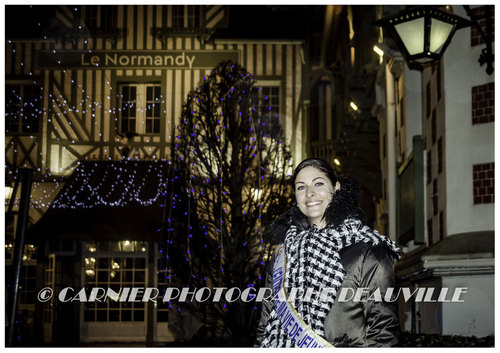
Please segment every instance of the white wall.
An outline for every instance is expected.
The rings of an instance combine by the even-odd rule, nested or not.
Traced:
[[[447,335],[452,334],[457,335],[482,337],[494,334],[494,275],[484,275],[482,276],[457,276],[443,277],[443,287],[449,288],[449,293],[453,293],[456,287],[463,287],[467,288],[467,293],[461,294],[460,299],[465,301],[462,303],[443,303],[442,306],[442,324],[443,330],[442,334]]]
[[[473,205],[473,199],[472,164],[494,162],[494,123],[472,125],[472,116],[471,93],[472,87],[494,81],[494,76],[486,74],[484,64],[482,68],[477,61],[485,45],[470,47],[470,26],[457,31],[444,55],[445,118],[445,157],[447,214],[446,218],[448,235],[460,233],[494,229],[494,204],[487,204]],[[455,14],[465,18],[469,18],[462,6],[454,5],[453,9]]]
[[[406,143],[407,149],[406,158],[413,150],[413,136],[418,135],[423,135],[422,124],[423,115],[422,108],[422,72],[415,70],[409,70],[405,63],[405,92],[406,118]]]

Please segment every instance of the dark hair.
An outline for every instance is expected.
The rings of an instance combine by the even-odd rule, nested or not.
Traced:
[[[334,187],[338,179],[336,172],[332,165],[323,159],[319,158],[309,158],[302,161],[295,169],[291,180],[293,189],[295,190],[295,183],[296,177],[301,170],[307,167],[313,167],[317,169],[326,174],[326,175]]]

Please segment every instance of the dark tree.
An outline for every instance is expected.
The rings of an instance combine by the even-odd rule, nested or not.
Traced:
[[[179,243],[176,247],[176,258],[170,257],[168,264],[176,273],[176,282],[181,286],[238,288],[242,290],[252,286],[258,289],[262,282],[262,278],[271,248],[270,241],[264,231],[268,224],[289,206],[289,194],[288,177],[291,171],[291,156],[279,122],[279,117],[269,109],[268,99],[255,84],[252,75],[239,65],[231,62],[223,62],[213,69],[208,77],[203,78],[198,88],[190,93],[185,103],[175,138],[176,194],[178,199],[175,237]],[[204,324],[205,328],[215,329],[215,336],[233,337],[233,344],[249,344],[241,339],[247,331],[251,332],[257,316],[259,305],[253,301],[246,303],[240,301],[226,302],[224,296],[220,302],[191,303],[189,308]]]

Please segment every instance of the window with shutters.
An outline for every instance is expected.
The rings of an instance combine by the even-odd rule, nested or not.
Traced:
[[[119,131],[123,134],[127,133],[148,134],[160,134],[160,124],[162,113],[162,106],[165,102],[162,95],[160,85],[152,84],[125,84],[120,86],[119,103],[119,114],[120,118],[119,127]]]

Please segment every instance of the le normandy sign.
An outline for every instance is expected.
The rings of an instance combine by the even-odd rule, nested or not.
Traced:
[[[174,68],[179,69],[211,68],[226,60],[239,61],[239,51],[231,50],[204,51],[200,50],[166,51],[119,51],[115,50],[105,51],[41,51],[37,53],[36,62],[37,69],[77,68],[82,69],[154,69]]]

